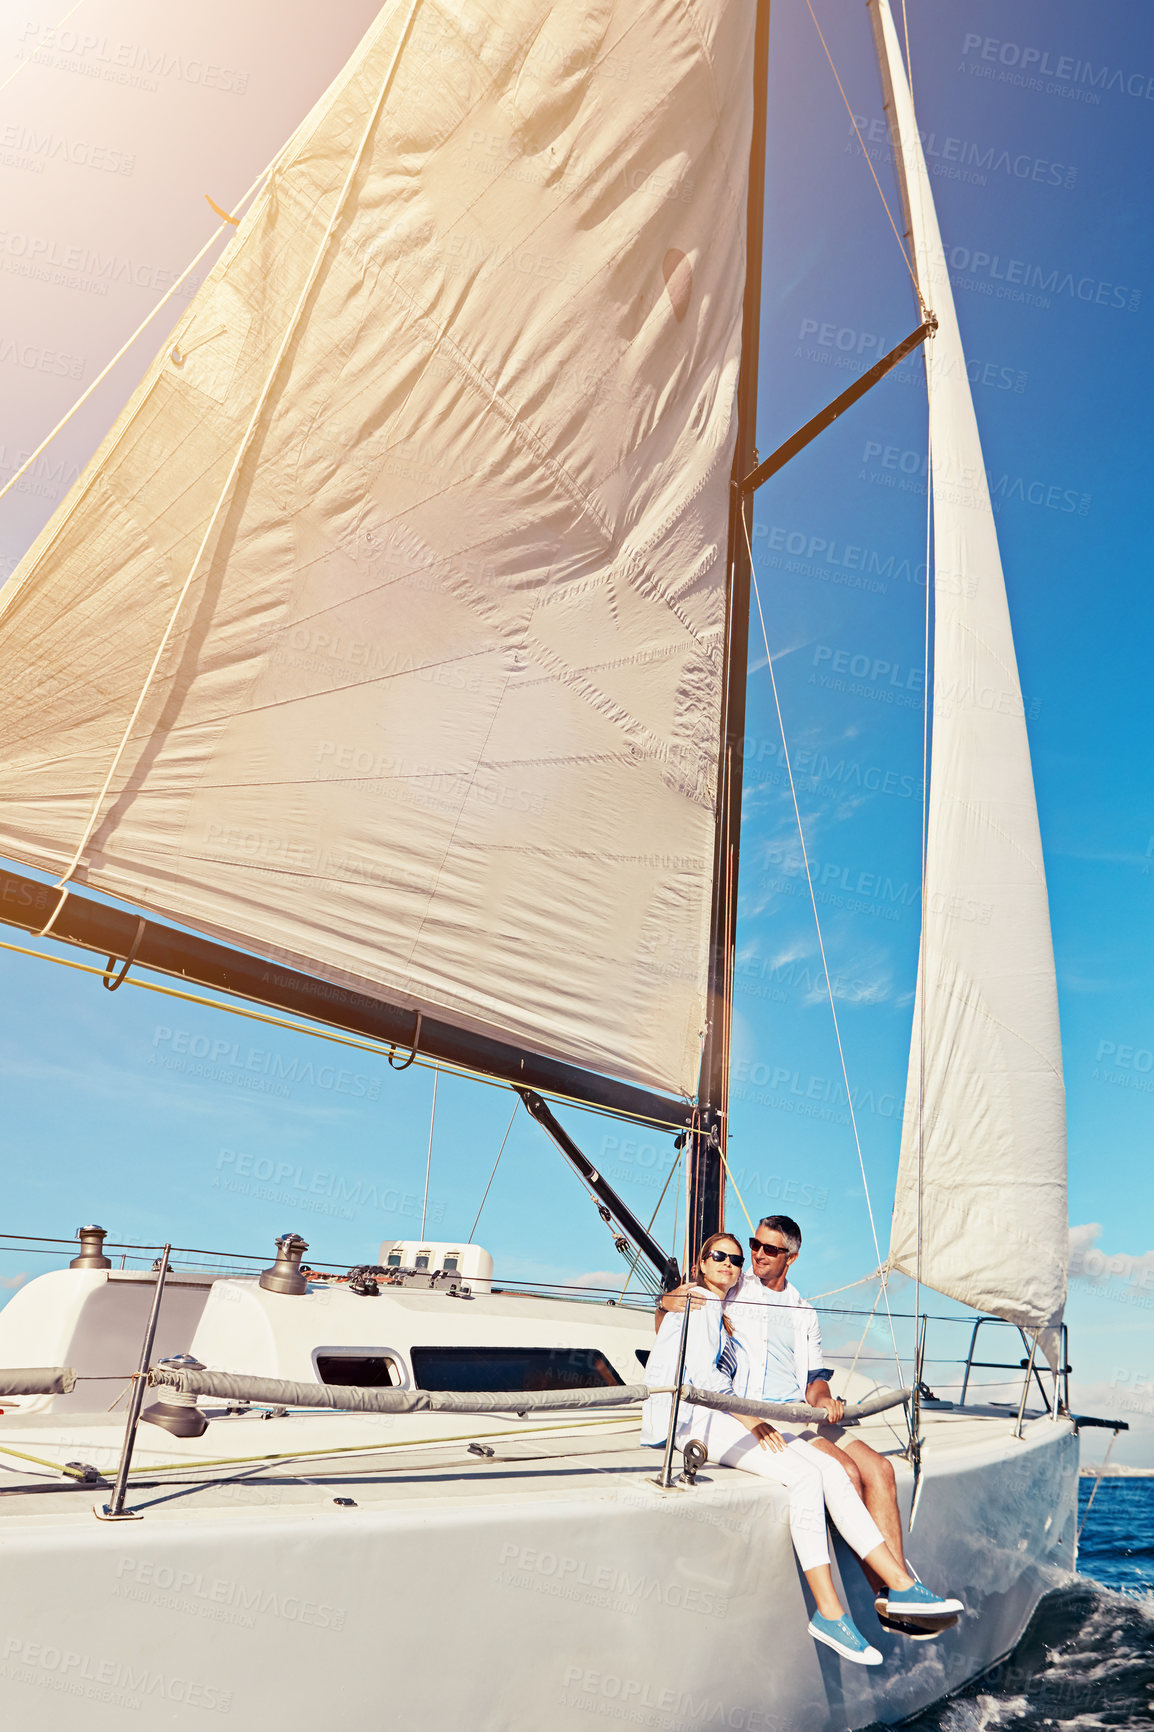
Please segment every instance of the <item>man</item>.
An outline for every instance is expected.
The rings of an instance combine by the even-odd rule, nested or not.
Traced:
[[[751,1267],[729,1302],[735,1303],[734,1324],[739,1333],[747,1331],[756,1336],[765,1363],[772,1358],[773,1348],[760,1345],[768,1333],[765,1309],[750,1302],[782,1294],[769,1303],[794,1309],[804,1330],[807,1365],[787,1395],[775,1391],[788,1385],[782,1378],[766,1377],[761,1394],[768,1400],[801,1400],[826,1412],[827,1424],[812,1441],[815,1447],[835,1457],[844,1468],[898,1561],[905,1565],[903,1541],[893,1468],[888,1459],[840,1428],[845,1403],[831,1394],[828,1368],[824,1367],[818,1314],[786,1278],[800,1251],[802,1238],[799,1226],[790,1216],[776,1215],[762,1218],[750,1240]],[[879,1578],[871,1584],[885,1592]],[[751,1388],[749,1392],[756,1399],[759,1392]]]
[[[784,1214],[762,1218],[749,1241],[753,1263],[727,1297],[725,1309],[744,1348],[747,1373],[745,1387],[734,1386],[736,1394],[774,1402],[805,1401],[827,1413],[827,1422],[810,1441],[813,1447],[836,1459],[848,1476],[897,1560],[906,1569],[893,1465],[864,1442],[841,1429],[845,1403],[831,1394],[828,1370],[823,1363],[820,1328],[816,1311],[786,1278],[803,1242],[799,1225]],[[882,1581],[863,1564],[878,1597],[878,1614],[887,1614],[887,1593]],[[660,1306],[675,1311],[684,1309],[685,1288],[664,1296]],[[937,1608],[961,1611],[960,1603],[942,1601],[926,1592],[925,1599]],[[918,1607],[912,1603],[901,1609],[916,1617]]]

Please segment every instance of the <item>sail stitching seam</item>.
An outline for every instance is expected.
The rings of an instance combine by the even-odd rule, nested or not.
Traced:
[[[678,769],[678,760],[684,757],[701,758],[688,742],[662,740],[642,721],[581,672],[570,667],[557,655],[537,642],[532,653],[544,666],[553,668],[560,683],[578,696],[616,729],[627,735],[633,729],[642,735],[644,756],[650,761]],[[699,774],[692,779],[700,787],[709,781],[708,775]]]
[[[614,540],[612,528],[597,506],[567,469],[552,456],[541,436],[508,401],[477,364],[468,357],[449,333],[447,324],[437,325],[418,308],[413,297],[394,274],[389,273],[389,280],[398,296],[406,302],[412,324],[417,327],[434,325],[435,338],[429,345],[428,359],[442,352],[462,377],[479,395],[484,397],[518,442],[528,447],[544,471],[553,477],[570,500],[593,519],[607,544]]]
[[[984,810],[961,796],[943,791],[941,797],[943,801],[948,798],[960,809],[966,812],[1014,851],[1044,885],[1045,881],[1044,869],[1019,841],[1011,835]]]
[[[1034,1053],[1048,1071],[1061,1080],[1061,1068],[1034,1042],[990,1011],[978,988],[976,997],[969,992],[962,990],[949,979],[943,979],[939,972],[936,981],[937,988],[950,1000],[981,1017],[987,1024],[1014,1039]]]
[[[1006,660],[976,629],[970,622],[956,615],[952,623],[958,630],[969,638],[979,649],[983,651],[998,668],[1010,684],[1019,701],[1022,703],[1020,681],[1017,668]],[[992,512],[992,507],[987,486],[984,495],[984,499],[979,502],[979,510],[983,504],[986,509]]]

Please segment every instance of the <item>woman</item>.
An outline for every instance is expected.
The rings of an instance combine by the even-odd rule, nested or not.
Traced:
[[[675,1443],[681,1448],[694,1435],[705,1443],[712,1461],[762,1475],[788,1487],[791,1538],[817,1607],[808,1633],[855,1664],[878,1665],[883,1656],[861,1635],[838,1598],[829,1566],[826,1508],[848,1544],[894,1589],[909,1582],[843,1469],[801,1440],[788,1442],[772,1424],[752,1418],[681,1403]],[[734,1236],[718,1232],[705,1241],[692,1276],[703,1299],[690,1310],[684,1381],[709,1392],[730,1393],[743,1351],[722,1311],[722,1302],[743,1271],[744,1253]],[[655,1388],[675,1384],[684,1312],[665,1314],[646,1369],[646,1383]],[[641,1441],[654,1445],[666,1442],[672,1396],[653,1395],[645,1404]]]

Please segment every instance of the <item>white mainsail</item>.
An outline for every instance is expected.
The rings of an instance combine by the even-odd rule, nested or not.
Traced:
[[[75,879],[337,982],[582,1065],[686,1095],[694,1092],[704,1023],[724,627],[727,515],[742,307],[754,9],[740,0],[598,0],[574,13],[543,0],[507,0],[497,15],[477,1],[394,0],[283,153],[269,184],[104,444],[3,594],[0,729],[6,743],[0,853],[37,866]]]
[[[933,737],[921,954],[889,1263],[945,1294],[1034,1330],[1060,1322],[1066,1292],[1067,1238],[1065,1111],[1057,1001],[1046,885],[1024,713],[995,527],[956,314],[911,96],[888,0],[875,0],[892,125],[920,292],[938,318],[938,334],[927,345],[935,548]]]

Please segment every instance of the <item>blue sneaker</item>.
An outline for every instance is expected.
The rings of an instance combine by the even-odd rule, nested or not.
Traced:
[[[847,1612],[837,1619],[829,1619],[815,1612],[808,1625],[808,1630],[815,1640],[830,1647],[844,1658],[852,1663],[863,1665],[881,1665],[883,1658],[882,1654],[862,1637]]]
[[[937,1596],[920,1581],[915,1580],[909,1588],[900,1590],[891,1590],[875,1602],[876,1610],[892,1618],[929,1618],[955,1616],[963,1612],[964,1607],[960,1599]]]

